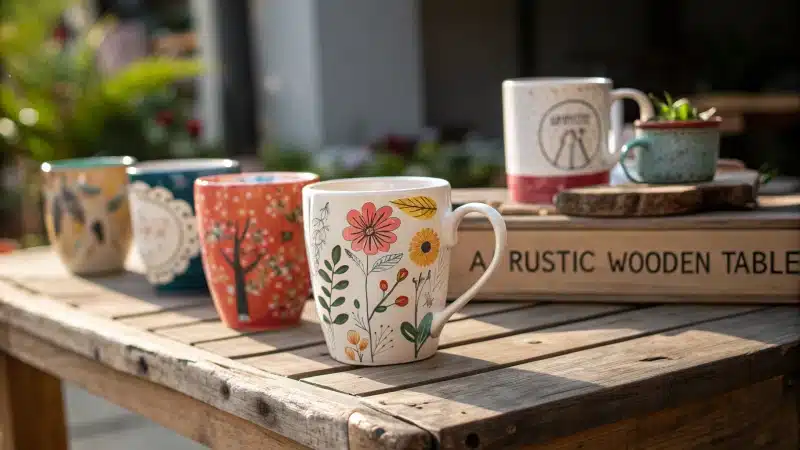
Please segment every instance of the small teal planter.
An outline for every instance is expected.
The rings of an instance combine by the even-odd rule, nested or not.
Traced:
[[[151,161],[143,162],[127,169],[130,181],[129,196],[135,246],[144,264],[148,281],[159,291],[208,291],[200,254],[199,228],[194,209],[194,180],[203,176],[241,172],[238,162],[230,159],[204,159],[200,158]]]
[[[655,184],[674,184],[707,182],[713,180],[716,172],[719,155],[720,132],[719,127],[721,119],[717,117],[707,121],[635,122],[636,137],[623,146],[621,154],[622,167],[627,177],[633,182]],[[635,174],[631,173],[625,162],[628,152],[634,148],[638,148],[635,164]]]

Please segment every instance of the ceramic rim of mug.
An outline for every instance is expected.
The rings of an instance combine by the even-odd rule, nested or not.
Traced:
[[[643,122],[637,119],[634,123],[635,128],[644,129],[683,129],[690,128],[694,129],[699,128],[716,128],[721,125],[722,119],[719,115],[714,117],[704,120],[670,121],[655,121]]]
[[[41,164],[41,171],[47,173],[74,170],[84,170],[115,167],[130,167],[138,161],[132,156],[100,156],[98,157],[76,158],[57,160],[45,162]]]
[[[218,169],[228,169],[236,167],[239,165],[238,161],[226,158],[192,158],[188,159],[170,159],[143,161],[126,169],[129,175],[157,174],[162,173],[189,172],[199,172]]]
[[[540,85],[563,84],[588,84],[611,85],[613,84],[612,79],[605,77],[533,77],[515,78],[504,80],[502,84],[513,85],[519,84],[530,85]]]
[[[211,175],[200,177],[195,181],[195,185],[200,186],[205,186],[230,187],[235,186],[239,187],[254,186],[286,186],[306,182],[312,182],[320,179],[316,173],[306,172],[272,171],[270,172],[251,172],[235,174]]]
[[[355,195],[408,192],[423,189],[450,187],[449,181],[440,178],[409,176],[391,176],[389,177],[367,177],[330,180],[309,185],[304,187],[304,191],[319,193],[342,195]]]

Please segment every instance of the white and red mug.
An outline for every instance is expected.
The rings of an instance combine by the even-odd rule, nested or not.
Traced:
[[[623,123],[621,99],[628,98],[638,102],[641,120],[646,120],[654,115],[653,106],[645,94],[635,89],[612,89],[612,79],[565,77],[561,78],[527,78],[506,80],[502,84],[505,152],[508,189],[512,202],[546,204],[552,203],[554,195],[563,189],[608,183],[610,169],[617,163]]]

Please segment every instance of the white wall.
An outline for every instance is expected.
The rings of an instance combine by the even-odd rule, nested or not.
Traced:
[[[324,139],[319,63],[319,37],[317,29],[318,2],[311,0],[252,0],[251,4],[255,13],[257,26],[253,34],[257,41],[254,46],[260,56],[258,63],[259,70],[255,79],[261,81],[262,97],[260,103],[265,139],[313,148],[318,146]]]
[[[418,133],[422,125],[422,83],[417,4],[416,0],[319,0],[318,16],[325,141],[331,144],[359,144],[389,133]]]
[[[252,0],[256,16],[261,81],[264,85],[262,106],[267,139],[312,149],[325,145],[358,145],[388,133],[417,133],[422,126],[422,93],[417,12],[417,0]]]

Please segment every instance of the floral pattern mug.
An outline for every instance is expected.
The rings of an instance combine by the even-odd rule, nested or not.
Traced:
[[[335,180],[316,183],[303,188],[304,223],[314,299],[329,351],[334,360],[353,365],[383,365],[409,362],[427,358],[436,353],[440,333],[448,319],[474,297],[496,268],[506,247],[506,227],[501,215],[488,205],[472,203],[451,210],[451,186],[446,180],[423,177],[379,177]],[[446,299],[451,247],[457,242],[457,228],[462,218],[473,211],[487,217],[494,229],[496,242],[494,256],[486,271],[469,290],[447,307]]]
[[[222,321],[231,328],[253,331],[282,328],[299,324],[303,308],[308,299],[310,284],[302,227],[301,187],[318,180],[318,176],[310,173],[275,172],[206,176],[195,180],[195,205],[199,226],[203,267],[215,306]]]

